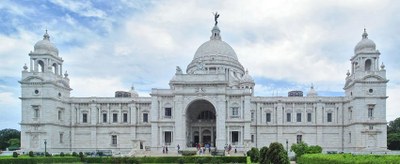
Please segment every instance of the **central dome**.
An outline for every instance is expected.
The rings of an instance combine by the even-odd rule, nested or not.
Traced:
[[[235,52],[232,47],[225,42],[221,40],[220,33],[218,26],[214,26],[214,28],[212,30],[212,35],[210,38],[210,40],[202,44],[197,50],[194,56],[194,59],[200,58],[213,55],[222,56],[232,58],[236,60],[238,60],[237,56]]]
[[[195,73],[195,74],[212,73],[221,73],[224,69],[228,69],[232,71],[237,73],[237,75],[243,76],[245,72],[243,66],[239,63],[238,58],[233,48],[228,44],[222,40],[220,34],[220,30],[216,24],[212,29],[212,34],[209,41],[202,44],[197,50],[192,61],[188,66],[186,72],[190,74]]]
[[[197,50],[194,56],[194,60],[195,59],[207,56],[215,55],[219,55],[232,58],[236,60],[238,60],[237,56],[235,52],[232,47],[225,42],[221,40],[211,40],[202,44]]]

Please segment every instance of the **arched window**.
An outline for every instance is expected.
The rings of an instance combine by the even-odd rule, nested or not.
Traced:
[[[40,60],[38,62],[38,72],[44,72],[44,62]]]
[[[365,62],[365,71],[371,71],[371,60],[369,59],[368,58]]]
[[[52,66],[52,71],[54,74],[58,74],[58,67],[56,63],[55,62]]]

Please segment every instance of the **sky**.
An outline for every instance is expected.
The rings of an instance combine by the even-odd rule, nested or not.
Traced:
[[[400,116],[400,63],[400,11],[400,1],[392,0],[301,0],[297,1],[281,0],[272,1],[268,0],[239,1],[187,0],[144,1],[140,0],[98,0],[94,1],[86,0],[0,0],[0,54],[2,61],[0,65],[0,129],[9,128],[20,129],[21,114],[20,85],[22,67],[25,63],[29,64],[29,54],[36,42],[43,39],[43,34],[47,28],[51,40],[59,50],[59,54],[64,60],[63,69],[68,71],[72,90],[71,95],[75,97],[87,97],[92,96],[113,97],[116,90],[129,90],[132,84],[141,96],[148,96],[152,88],[169,88],[168,83],[175,73],[176,66],[180,66],[184,71],[191,61],[198,47],[209,39],[214,22],[213,12],[220,12],[219,25],[222,39],[233,47],[242,65],[247,69],[256,82],[255,96],[286,96],[289,90],[301,90],[306,94],[312,83],[320,96],[342,96],[346,73],[350,68],[350,59],[354,54],[354,47],[361,39],[362,32],[366,27],[370,39],[374,41],[381,53],[380,60],[385,64],[389,81],[387,85],[387,122]]]

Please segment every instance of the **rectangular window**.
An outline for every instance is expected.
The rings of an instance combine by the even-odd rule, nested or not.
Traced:
[[[107,121],[107,113],[103,113],[102,116],[103,123],[106,123]]]
[[[82,116],[82,121],[83,123],[87,123],[89,121],[87,120],[88,118],[87,119],[88,115],[87,113],[83,113]]]
[[[118,114],[117,113],[113,113],[113,120],[114,124],[116,122],[118,122]]]
[[[301,143],[302,141],[302,135],[297,135],[296,141],[298,142],[296,143]]]
[[[369,130],[373,130],[373,125],[369,125]]]
[[[312,122],[312,114],[311,113],[307,113],[307,122]]]
[[[128,113],[123,113],[123,122],[126,123],[128,122]]]
[[[373,114],[374,106],[373,105],[369,105],[368,110],[368,118],[373,118]]]
[[[291,113],[287,113],[287,122],[291,122]]]
[[[332,113],[327,113],[327,122],[332,122]]]
[[[251,135],[251,142],[254,143],[254,135]]]
[[[165,131],[164,134],[164,140],[166,145],[170,145],[172,142],[172,132],[170,131]]]
[[[254,121],[254,112],[251,112],[251,121]]]
[[[62,120],[62,111],[60,109],[58,112],[58,120]]]
[[[271,122],[271,113],[266,113],[266,122]]]
[[[349,132],[349,143],[351,143],[352,137],[351,136],[351,132]]]
[[[143,113],[143,121],[144,123],[148,123],[148,113]]]
[[[165,117],[167,118],[171,118],[172,114],[172,108],[165,108]]]
[[[59,142],[62,143],[63,143],[63,133],[60,133],[59,136]]]
[[[112,135],[112,140],[111,144],[113,145],[117,145],[117,135]]]
[[[231,134],[231,139],[233,144],[236,145],[238,143],[239,139],[239,132],[237,131],[232,131]]]
[[[352,110],[350,110],[349,115],[349,119],[352,120]]]
[[[301,122],[301,113],[297,113],[296,116],[296,120],[297,122]]]
[[[232,117],[238,117],[239,115],[239,108],[237,107],[233,107],[231,108],[232,110]]]
[[[37,106],[35,106],[33,107],[34,111],[34,118],[39,118],[40,114],[39,113],[39,107]]]

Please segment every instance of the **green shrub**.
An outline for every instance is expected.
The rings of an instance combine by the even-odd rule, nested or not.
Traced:
[[[30,156],[28,157],[34,157],[34,155],[33,151],[29,151],[28,155]]]
[[[267,158],[267,154],[268,148],[269,147],[265,146],[260,149],[259,163],[262,164],[266,164],[270,163]]]
[[[304,155],[300,157],[297,161],[298,164],[309,164],[330,163],[365,163],[382,164],[395,163],[399,163],[400,159],[400,155],[362,155],[342,154],[304,154]]]
[[[52,155],[48,152],[46,152],[45,155],[47,157],[51,157]]]
[[[296,153],[295,154],[296,159],[304,154],[306,154],[306,153],[308,149],[308,145],[306,143],[302,142],[301,142],[297,144],[292,144],[290,150]]]
[[[182,150],[182,155],[185,156],[190,156],[198,154],[197,153],[197,151],[195,150]]]
[[[79,157],[83,163],[84,160],[84,154],[81,152],[79,152]]]
[[[267,151],[267,158],[271,163],[288,164],[290,163],[287,152],[284,148],[282,144],[277,142],[273,142],[275,143],[271,143],[268,150]]]
[[[313,154],[322,153],[322,148],[320,146],[316,145],[314,146],[309,146],[307,150],[306,154]]]
[[[62,157],[64,157],[65,156],[63,152],[61,152],[60,155]]]
[[[75,152],[74,153],[73,151],[72,156],[76,156],[75,157],[79,155]]]
[[[254,163],[258,162],[259,160],[260,153],[259,152],[258,148],[254,147],[253,147],[248,151],[247,152],[247,156],[250,156],[251,161]]]
[[[15,158],[17,158],[19,154],[17,152],[13,152],[13,155],[11,155]]]

